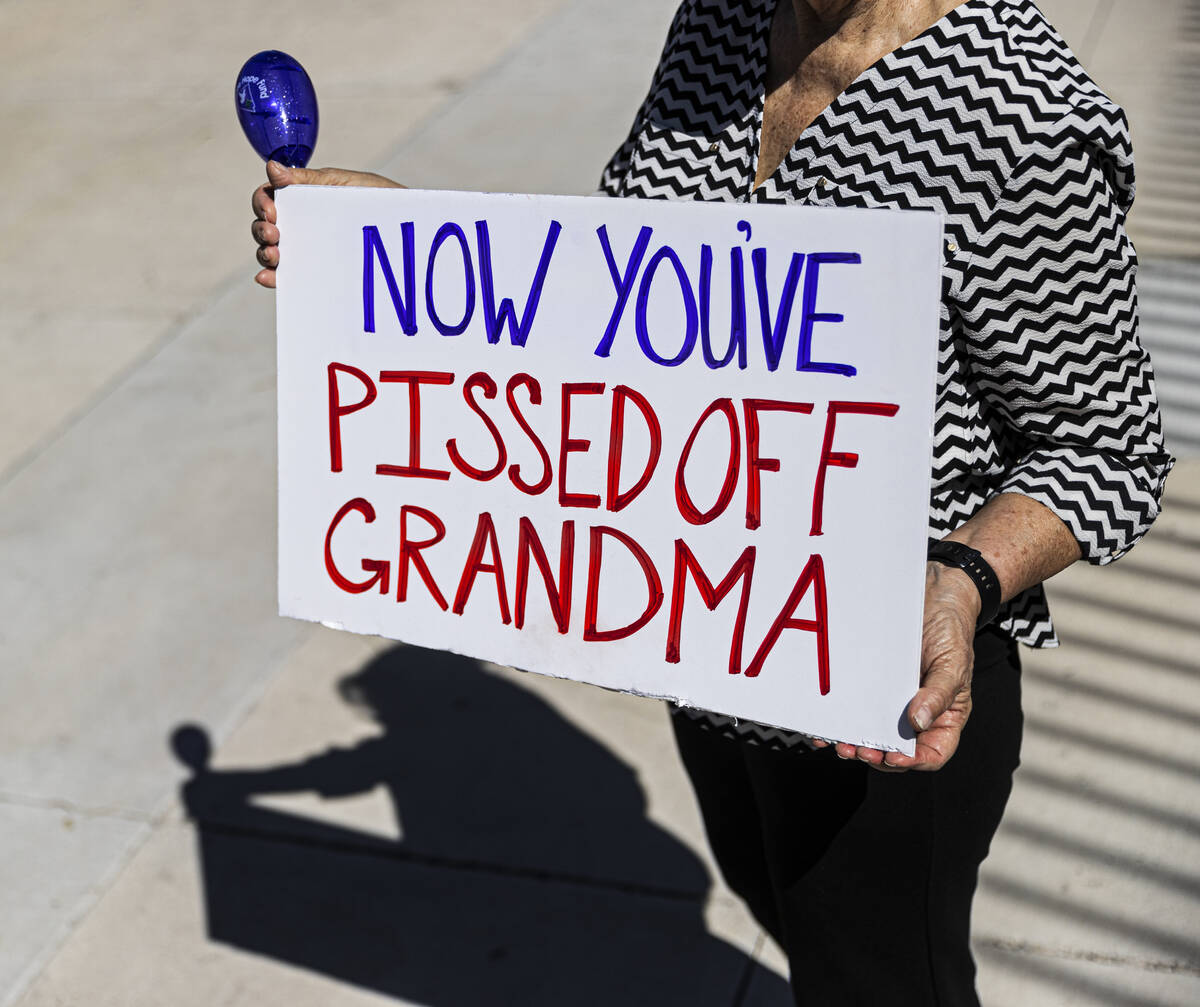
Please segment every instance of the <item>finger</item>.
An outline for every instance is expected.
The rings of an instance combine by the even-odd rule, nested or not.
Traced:
[[[889,774],[900,774],[908,772],[908,767],[893,766],[885,761],[873,767],[878,772]]]
[[[256,257],[260,265],[273,269],[278,266],[279,258],[279,252],[277,246],[260,246],[256,251]]]
[[[914,756],[908,756],[898,752],[889,752],[885,757],[883,764],[886,769],[903,772],[913,769],[920,768],[922,761]]]
[[[265,184],[259,186],[252,195],[252,207],[257,219],[268,221],[272,223],[276,223],[276,211],[271,188]]]
[[[880,750],[846,744],[839,744],[834,747],[840,759],[858,761],[874,769],[884,772],[891,773],[905,772],[911,767],[889,764],[888,758],[899,753],[886,753]]]
[[[885,753],[879,750],[865,747],[858,747],[856,751],[856,759],[874,768],[884,764]]]
[[[961,738],[962,731],[970,716],[971,704],[969,695],[965,695],[928,730],[917,736],[914,756],[910,759],[899,756],[890,760],[893,764],[923,771],[937,770],[944,766],[955,753]]]
[[[266,221],[257,220],[251,223],[251,232],[256,242],[260,245],[277,245],[279,241],[279,232],[276,226]]]
[[[274,289],[276,285],[276,273],[274,269],[268,269],[264,268],[257,273],[254,278],[256,283],[267,288]]]
[[[936,737],[932,737],[927,741],[923,740],[918,742],[917,751],[909,764],[896,762],[900,767],[921,771],[935,771],[944,767],[956,751],[960,735],[958,730],[939,731]]]

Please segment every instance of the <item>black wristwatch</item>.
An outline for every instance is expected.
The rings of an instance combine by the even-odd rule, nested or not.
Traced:
[[[995,572],[978,551],[958,542],[950,541],[938,541],[930,544],[927,559],[960,569],[970,577],[978,589],[981,599],[981,609],[976,626],[978,630],[990,623],[997,616],[1001,603],[1001,590],[998,578]]]

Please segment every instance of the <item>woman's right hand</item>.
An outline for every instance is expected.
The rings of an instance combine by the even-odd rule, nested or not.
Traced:
[[[275,191],[288,185],[298,184],[337,185],[367,187],[405,188],[401,184],[378,174],[333,168],[310,169],[286,167],[274,161],[267,161],[266,168],[268,181],[256,189],[252,197],[252,205],[256,219],[251,226],[252,235],[258,246],[256,254],[258,264],[262,267],[255,277],[255,281],[264,287],[273,288],[277,285],[275,272],[279,262],[279,232],[276,221]]]

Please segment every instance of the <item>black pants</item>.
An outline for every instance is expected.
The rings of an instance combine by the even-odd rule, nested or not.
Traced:
[[[713,852],[726,881],[788,955],[795,1003],[831,1007],[887,1003],[900,1007],[974,1007],[978,1005],[969,940],[970,911],[979,868],[1000,821],[1018,762],[1022,727],[1018,657],[1015,643],[995,629],[977,635],[972,712],[955,757],[938,773],[883,774],[857,762],[838,759],[832,748],[811,752],[775,751],[722,737],[684,716],[672,716],[679,748],[696,792]]]

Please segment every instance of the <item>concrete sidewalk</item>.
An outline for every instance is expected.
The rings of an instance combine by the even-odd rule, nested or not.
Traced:
[[[274,358],[271,296],[252,287],[247,198],[260,169],[235,127],[229,96],[239,63],[256,48],[281,47],[305,59],[321,90],[323,129],[317,160],[378,168],[415,185],[585,192],[640,101],[674,3],[549,0],[374,4],[351,17],[316,4],[295,4],[267,30],[244,4],[186,12],[172,5],[39,5],[18,0],[0,6],[0,36],[8,42],[0,95],[15,152],[0,168],[10,199],[1,209],[0,332],[9,366],[0,378],[0,601],[7,616],[0,626],[0,1005],[38,1005],[642,1004],[783,1005],[782,959],[714,875],[659,705],[465,662],[427,682],[438,659],[274,616]],[[1141,255],[1145,340],[1156,355],[1177,468],[1159,527],[1131,557],[1109,570],[1072,569],[1051,587],[1065,648],[1026,658],[1027,745],[1010,811],[985,870],[975,923],[985,1004],[1187,1004],[1200,1002],[1200,743],[1200,411],[1195,327],[1200,322],[1195,131],[1197,5],[1180,0],[1147,6],[1104,0],[1048,0],[1045,7],[1099,79],[1131,111],[1143,170],[1134,233]],[[186,819],[178,788],[192,776],[190,806],[206,810],[203,831]],[[438,728],[458,717],[471,743],[444,746]],[[550,737],[555,760],[540,759],[528,739]],[[478,716],[478,696],[505,718]]]

